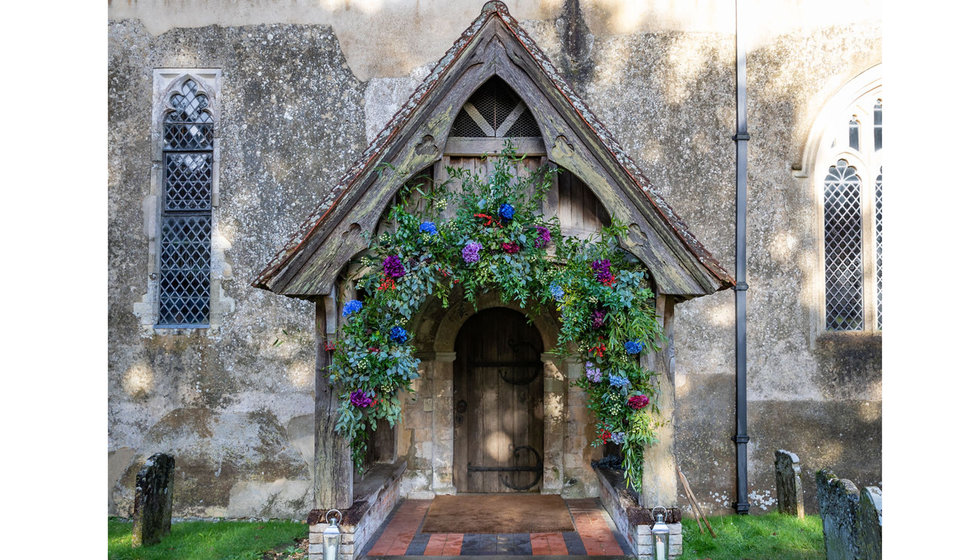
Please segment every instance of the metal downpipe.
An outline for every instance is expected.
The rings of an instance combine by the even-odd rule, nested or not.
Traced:
[[[740,37],[741,21],[739,17],[740,0],[735,0],[736,83],[737,129],[733,139],[736,144],[736,279],[735,294],[736,328],[736,433],[732,438],[736,446],[737,501],[732,504],[737,514],[747,514],[750,506],[747,494],[747,445],[749,438],[747,431],[746,375],[746,293],[748,286],[746,279],[746,233],[747,145],[749,139],[746,110],[746,60],[743,33]]]

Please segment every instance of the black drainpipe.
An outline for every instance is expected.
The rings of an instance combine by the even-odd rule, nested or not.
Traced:
[[[746,61],[743,42],[739,37],[739,24],[738,9],[740,2],[736,0],[735,31],[736,53],[736,78],[737,130],[733,139],[736,144],[737,173],[736,194],[736,271],[735,299],[736,319],[736,435],[731,439],[736,443],[737,487],[737,500],[733,505],[737,514],[747,514],[750,506],[747,495],[747,445],[749,438],[747,432],[746,377],[746,292],[748,288],[746,281],[746,206],[747,172],[747,144],[749,137],[747,130],[746,103]]]

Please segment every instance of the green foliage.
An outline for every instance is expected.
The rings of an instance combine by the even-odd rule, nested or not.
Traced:
[[[692,560],[710,558],[714,560],[741,560],[746,558],[776,560],[813,560],[825,558],[822,524],[819,515],[808,515],[803,521],[794,516],[771,513],[763,515],[733,515],[708,518],[719,538],[712,538],[707,531],[700,533],[695,519],[689,518],[682,519],[683,531],[683,552],[679,560]]]
[[[663,335],[656,314],[656,299],[644,265],[620,248],[616,238],[625,234],[626,226],[617,222],[586,240],[563,236],[557,219],[545,220],[540,212],[541,203],[554,178],[555,168],[544,167],[526,177],[515,174],[517,159],[511,151],[495,161],[493,172],[486,179],[468,170],[449,169],[450,180],[461,184],[461,190],[449,190],[449,182],[426,189],[407,184],[387,215],[391,229],[375,238],[361,263],[365,272],[355,286],[363,296],[359,310],[345,302],[345,322],[330,371],[330,382],[340,382],[345,389],[336,430],[349,441],[355,465],[362,470],[369,434],[383,420],[394,426],[401,418],[401,406],[395,395],[418,377],[419,360],[413,356],[411,332],[401,341],[395,329],[407,329],[421,306],[433,297],[447,307],[453,289],[471,303],[484,293],[495,291],[503,301],[517,302],[532,318],[548,306],[558,310],[561,322],[557,352],[560,358],[576,358],[599,376],[579,378],[577,385],[586,391],[598,425],[594,446],[610,441],[622,444],[627,485],[640,488],[643,446],[655,443],[656,383],[640,364],[639,353],[626,351],[630,344],[644,352],[656,351]],[[650,406],[630,406],[630,397],[649,396]],[[455,218],[439,219],[440,212],[455,207]]]
[[[258,560],[263,558],[266,551],[294,542],[308,534],[308,526],[302,522],[273,520],[260,522],[234,521],[211,522],[207,521],[177,522],[172,524],[171,534],[165,537],[157,544],[136,548],[131,547],[132,522],[120,519],[108,518],[108,556],[110,560],[168,560],[178,558],[184,560],[211,560],[216,559],[239,560]]]

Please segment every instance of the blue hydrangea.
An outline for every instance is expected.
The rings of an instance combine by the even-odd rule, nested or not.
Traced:
[[[434,223],[430,221],[426,221],[421,223],[419,227],[419,233],[427,233],[431,235],[435,235],[437,233],[437,229]]]
[[[620,376],[613,374],[608,375],[610,385],[614,387],[627,387],[631,384],[628,378],[624,376]]]
[[[643,349],[643,343],[635,341],[627,341],[624,346],[628,354],[634,355],[640,353]]]
[[[499,208],[498,213],[501,218],[505,220],[513,220],[515,210],[513,206],[507,203],[503,203]]]
[[[560,300],[564,297],[565,293],[563,289],[559,285],[552,283],[549,288],[552,296],[556,300]]]
[[[617,444],[622,444],[625,440],[625,432],[613,432],[610,436],[611,441]]]
[[[342,315],[346,317],[358,312],[363,308],[363,303],[358,300],[351,300],[346,302],[343,308]]]
[[[390,339],[394,342],[400,344],[407,342],[408,338],[408,334],[406,330],[400,326],[396,326],[390,329]]]

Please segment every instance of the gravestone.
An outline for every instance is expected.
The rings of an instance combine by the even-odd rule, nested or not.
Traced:
[[[855,560],[863,558],[855,533],[859,492],[856,486],[850,480],[838,478],[834,473],[828,470],[819,470],[816,474],[817,494],[823,526],[825,547],[827,560]]]
[[[803,492],[800,472],[799,459],[794,453],[778,449],[775,453],[775,474],[778,505],[778,512],[786,514],[795,515],[802,519],[804,518]]]
[[[860,547],[863,560],[882,560],[882,511],[881,490],[877,487],[866,487],[862,489],[857,509],[856,522],[856,538]]]
[[[170,533],[174,478],[174,458],[168,454],[158,453],[151,456],[137,475],[134,504],[133,547],[148,545],[159,542],[162,537]]]

